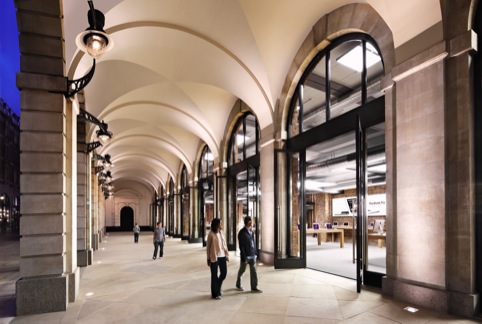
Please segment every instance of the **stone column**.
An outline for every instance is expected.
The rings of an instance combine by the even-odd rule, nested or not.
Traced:
[[[200,218],[199,211],[199,195],[200,193],[198,187],[198,182],[194,181],[190,187],[190,211],[191,209],[190,218],[190,236],[189,243],[201,243],[202,239],[201,234],[199,228],[200,228],[199,219]]]
[[[476,293],[475,216],[475,180],[474,110],[481,107],[474,107],[473,78],[474,78],[473,57],[477,48],[477,35],[469,28],[472,17],[472,1],[465,0],[455,3],[448,1],[441,1],[444,20],[444,36],[448,45],[449,55],[445,65],[446,102],[445,107],[446,112],[447,152],[447,204],[446,208],[447,238],[446,270],[448,299],[448,312],[465,316],[473,316],[479,311],[480,296]]]
[[[89,164],[89,174],[91,174],[91,217],[92,221],[91,225],[92,231],[92,247],[94,251],[98,250],[99,246],[99,226],[98,222],[99,212],[99,198],[98,194],[99,190],[98,181],[97,175],[96,177],[91,170],[90,163]]]
[[[21,159],[21,192],[22,198],[20,236],[20,278],[16,284],[16,297],[17,315],[23,315],[67,310],[69,294],[69,275],[74,265],[67,261],[69,251],[66,241],[72,237],[66,233],[67,219],[73,216],[67,212],[68,195],[66,174],[67,174],[66,130],[65,101],[63,93],[67,87],[67,81],[64,75],[65,64],[63,58],[62,12],[59,0],[49,1],[16,1],[21,57],[21,71],[17,76],[17,85],[21,92],[21,133],[20,137]]]
[[[78,107],[77,103],[69,100],[64,107],[64,114],[66,117],[66,143],[65,147],[66,153],[66,212],[68,216],[65,220],[66,224],[66,271],[69,278],[68,282],[69,286],[68,290],[69,294],[68,298],[70,302],[74,302],[79,290],[80,280],[80,272],[77,263],[77,147],[76,143],[77,139],[77,115]]]
[[[382,86],[385,92],[385,143],[387,172],[386,175],[386,201],[391,203],[387,204],[386,214],[391,216],[386,218],[386,226],[387,230],[386,241],[386,265],[387,269],[386,272],[388,277],[397,277],[397,246],[396,242],[397,224],[396,220],[398,215],[396,213],[397,209],[396,188],[397,184],[396,169],[396,128],[395,99],[396,97],[391,78],[386,78]],[[391,280],[384,280],[383,285],[383,292],[392,293]]]
[[[393,176],[387,183],[387,196],[393,197],[394,205],[387,235],[387,276],[383,282],[383,291],[392,295],[396,298],[443,311],[447,310],[445,259],[446,245],[446,220],[445,205],[446,199],[445,174],[445,143],[447,135],[445,129],[444,94],[443,79],[444,73],[445,43],[442,42],[407,61],[393,68],[391,77],[394,82],[386,100],[387,110],[387,164],[391,169],[389,175]]]
[[[106,213],[105,202],[105,198],[102,191],[98,185],[98,232],[99,242],[102,242],[104,237],[105,231],[105,221]]]
[[[78,145],[77,154],[77,221],[77,260],[78,266],[83,267],[92,264],[92,259],[93,251],[91,247],[91,241],[90,218],[88,188],[89,179],[88,174],[88,163],[90,163],[88,156],[85,152],[86,148],[85,141],[85,129],[86,125],[85,121],[78,121],[77,134]]]
[[[213,218],[220,218],[225,226],[226,228],[228,225],[228,203],[227,198],[229,193],[229,189],[227,183],[227,170],[223,168],[223,162],[214,160],[214,165],[218,167],[214,169],[214,198],[215,204],[214,209]],[[224,229],[227,235],[227,228]],[[229,241],[229,237],[225,238]],[[235,240],[235,238],[232,239]]]
[[[260,259],[263,263],[274,264],[275,242],[274,233],[275,235],[275,218],[274,213],[275,209],[274,202],[274,178],[273,174],[274,166],[274,149],[275,142],[273,138],[274,136],[272,130],[261,130],[262,137],[260,140],[260,165],[259,170],[261,194],[260,197],[260,216],[261,224],[257,225],[261,228],[260,239]]]

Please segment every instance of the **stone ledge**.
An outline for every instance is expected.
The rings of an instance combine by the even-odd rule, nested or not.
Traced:
[[[391,78],[397,82],[413,74],[422,70],[429,66],[446,58],[448,54],[445,42],[441,42],[427,50],[394,67],[391,72]],[[382,83],[386,84],[391,82],[383,79]]]

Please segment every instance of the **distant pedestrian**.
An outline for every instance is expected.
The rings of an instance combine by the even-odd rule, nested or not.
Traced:
[[[140,230],[140,228],[136,222],[135,225],[133,229],[134,235],[134,242],[137,243],[138,243],[139,236]]]
[[[229,260],[229,253],[222,229],[222,221],[218,218],[214,218],[211,224],[211,229],[208,235],[206,248],[207,258],[207,264],[210,268],[211,274],[211,290],[212,298],[217,299],[221,299],[222,292],[221,291],[222,284],[227,274],[227,263]],[[218,274],[218,268],[220,273]]]
[[[153,240],[154,247],[153,260],[155,260],[157,255],[158,249],[159,251],[159,259],[163,259],[163,251],[165,239],[165,232],[163,227],[162,227],[160,222],[157,222],[156,227],[154,231]]]

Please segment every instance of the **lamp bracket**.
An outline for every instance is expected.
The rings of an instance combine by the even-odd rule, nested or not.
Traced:
[[[104,168],[102,167],[104,166],[99,166],[97,167],[96,168],[95,166],[94,171],[96,174],[102,172]]]
[[[98,160],[103,161],[106,159],[103,156],[95,152],[93,154],[92,160]]]
[[[103,131],[107,133],[108,131],[107,124],[100,121],[94,116],[85,110],[81,108],[79,110],[79,115],[77,116],[80,116],[85,120],[98,126]]]
[[[93,65],[89,72],[81,78],[74,80],[67,80],[67,89],[65,93],[64,94],[66,98],[70,98],[71,97],[83,89],[90,82],[94,75],[96,62],[95,63],[95,59],[93,59]]]
[[[94,142],[88,143],[87,146],[87,152],[85,153],[89,153],[95,149],[103,145],[98,141],[96,141]]]

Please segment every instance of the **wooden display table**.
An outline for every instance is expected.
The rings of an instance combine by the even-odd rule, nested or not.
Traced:
[[[354,227],[350,225],[333,225],[332,227],[335,229],[352,230],[356,230],[356,226]]]
[[[372,238],[378,239],[378,247],[381,248],[383,247],[383,241],[386,241],[386,233],[382,234],[374,233],[367,235],[371,238]]]
[[[324,228],[320,229],[307,228],[306,231],[307,234],[318,234],[317,237],[318,241],[318,245],[321,245],[321,241],[322,239],[320,234],[323,234],[324,238],[324,241],[327,242],[327,234],[331,234],[332,239],[332,243],[334,240],[333,234],[339,234],[340,240],[340,248],[344,248],[344,230],[342,229],[328,229]]]

